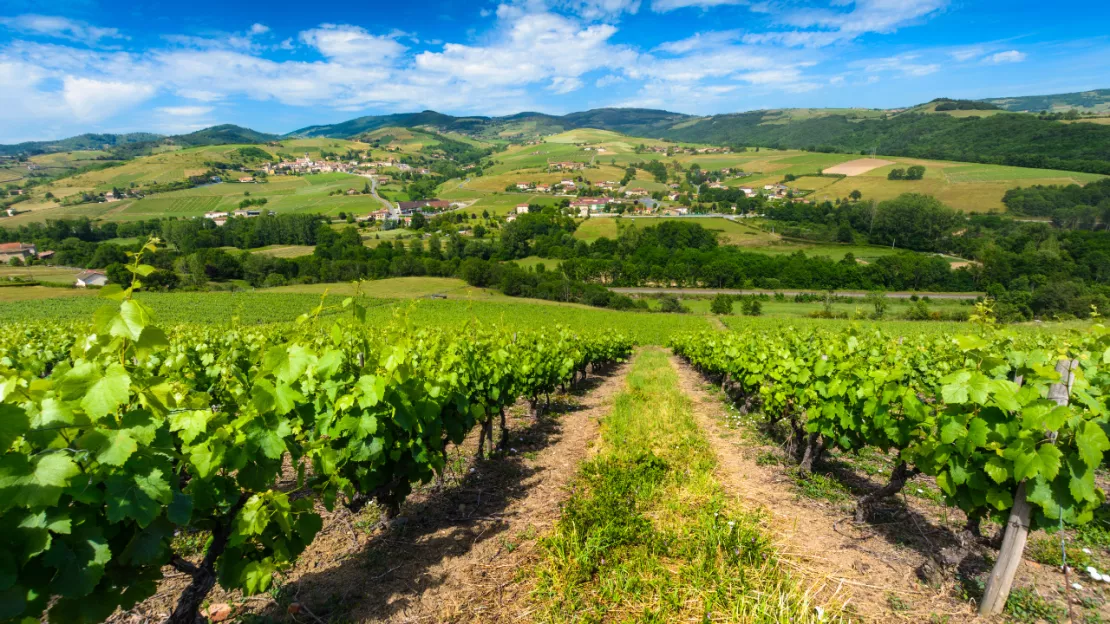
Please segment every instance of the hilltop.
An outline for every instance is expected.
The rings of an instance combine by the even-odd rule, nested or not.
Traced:
[[[1105,113],[1110,112],[1110,89],[1098,89],[1089,91],[1061,94],[991,98],[986,101],[1008,111],[1015,112],[1064,112],[1074,109],[1080,112]]]

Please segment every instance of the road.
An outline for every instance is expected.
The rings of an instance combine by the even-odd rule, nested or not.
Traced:
[[[714,295],[718,294],[741,295],[765,294],[772,295],[776,293],[781,293],[789,297],[801,294],[823,295],[826,291],[789,289],[783,290],[701,289],[649,288],[635,288],[613,287],[611,291],[623,294],[664,294],[687,295]],[[886,297],[896,299],[908,299],[915,295],[936,300],[974,300],[983,293],[937,293],[887,292]],[[836,296],[859,298],[865,297],[870,293],[863,291],[833,291]]]
[[[396,217],[399,216],[399,209],[394,206],[387,200],[383,198],[378,194],[377,189],[378,181],[377,177],[369,174],[362,174],[361,177],[365,177],[370,179],[371,189],[371,195]]]

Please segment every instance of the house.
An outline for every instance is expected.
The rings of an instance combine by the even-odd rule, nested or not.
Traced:
[[[358,193],[355,189],[351,188],[353,189],[349,189],[346,191],[346,195],[351,196],[355,195]]]
[[[539,192],[550,192],[551,190],[551,186],[547,184],[538,184],[540,185],[536,185],[535,190]]]
[[[667,196],[668,200],[673,201],[677,201],[680,197],[680,193],[676,192],[672,192]]]
[[[708,185],[709,188],[714,189],[726,189],[729,188],[725,185],[718,182],[713,182]]]
[[[510,214],[505,217],[505,219],[506,223],[510,223],[514,222],[517,218],[516,214]]]
[[[644,197],[649,195],[648,191],[642,188],[634,188],[630,189],[626,189],[625,194],[626,197]]]
[[[237,179],[241,183],[250,183],[254,182],[254,178],[251,176],[244,176]]]
[[[210,211],[205,213],[204,218],[212,220],[225,219],[229,217],[229,213],[225,211]]]
[[[256,217],[260,215],[260,210],[238,209],[240,210],[235,210],[232,214],[237,217]]]
[[[529,208],[528,204],[516,205],[515,210],[516,214],[525,214],[529,213]]]
[[[549,168],[556,170],[570,171],[584,169],[584,163],[578,162],[557,162],[555,163],[549,163]]]
[[[518,182],[515,187],[519,190],[527,190],[533,187],[532,186],[531,184],[526,182]]]
[[[748,197],[752,197],[756,195],[756,189],[749,187],[740,187],[739,190],[744,193]]]
[[[104,286],[108,283],[108,279],[104,272],[90,270],[79,273],[76,278],[75,286],[82,288],[90,287],[100,287]]]
[[[383,221],[391,218],[392,214],[389,210],[383,208],[370,213],[364,217],[360,217],[355,220],[359,221]]]
[[[120,197],[116,196],[113,190],[105,193],[104,197],[105,197],[106,202],[115,202],[120,200]]]
[[[48,260],[53,258],[56,253],[52,250],[49,250],[41,252],[36,256],[40,260]]]
[[[409,201],[399,202],[398,206],[402,214],[411,214],[417,210],[428,209],[433,209],[433,211],[439,211],[451,208],[451,203],[443,200],[420,200],[416,201]]]
[[[6,264],[13,258],[19,258],[22,262],[37,256],[37,248],[32,244],[25,244],[18,242],[0,244],[0,262]]]

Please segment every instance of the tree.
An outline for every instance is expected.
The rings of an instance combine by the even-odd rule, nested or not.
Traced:
[[[872,317],[877,320],[881,320],[885,316],[886,312],[889,307],[889,302],[884,292],[880,291],[872,291],[865,297],[865,301],[872,306],[874,311]]]
[[[688,310],[674,294],[665,294],[660,296],[660,311],[667,313],[686,313]]]
[[[713,314],[722,315],[730,315],[733,311],[733,301],[731,296],[723,293],[715,296],[711,303],[710,310]]]
[[[901,180],[905,179],[906,172],[905,169],[900,168],[896,168],[891,170],[888,174],[888,180]]]
[[[862,193],[857,189],[858,190],[853,190],[849,195],[850,199],[854,201],[859,201],[862,197]]]
[[[484,238],[487,232],[486,228],[483,225],[479,224],[475,225],[473,229],[474,237],[479,239]]]
[[[874,220],[871,242],[886,245],[897,243],[897,246],[920,251],[940,251],[942,240],[965,220],[962,215],[931,196],[908,193],[880,203]]]
[[[760,301],[756,296],[752,295],[753,296],[748,296],[742,299],[741,304],[741,308],[744,315],[751,316],[760,316],[762,313],[762,305]]]
[[[918,165],[909,167],[906,171],[905,178],[907,180],[919,180],[923,179],[926,169],[924,166]]]
[[[413,214],[410,225],[410,229],[419,230],[425,227],[427,221],[423,213],[418,212]]]

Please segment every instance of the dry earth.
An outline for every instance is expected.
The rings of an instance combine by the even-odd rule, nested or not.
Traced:
[[[823,169],[823,172],[827,174],[841,174],[850,177],[855,177],[884,166],[894,164],[892,161],[870,158],[865,158],[847,162],[831,167]]]

